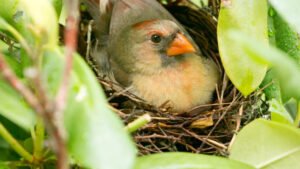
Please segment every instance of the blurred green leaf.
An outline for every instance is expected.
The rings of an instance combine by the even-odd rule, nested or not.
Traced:
[[[0,40],[0,51],[7,49],[9,46],[4,42]]]
[[[228,159],[215,156],[201,155],[189,153],[160,153],[162,154],[157,154],[144,156],[138,158],[135,166],[134,169],[254,169],[254,167],[252,167],[243,163],[234,160],[230,160]]]
[[[23,11],[24,9],[25,14],[23,14],[29,18],[24,21],[28,22],[24,24],[26,24],[28,29],[32,31],[34,37],[38,38],[39,41],[40,39],[40,43],[45,43],[46,46],[51,48],[55,48],[57,44],[58,36],[58,18],[52,5],[48,0],[20,0],[20,4],[19,8]]]
[[[228,31],[233,30],[238,30],[243,32],[254,37],[259,40],[263,43],[268,44],[267,27],[267,0],[233,0],[229,1],[223,1],[229,3],[227,4],[223,3],[220,11],[218,23],[218,40],[221,59],[224,66],[226,72],[233,84],[238,88],[241,93],[246,96],[256,89],[262,81],[265,75],[267,69],[265,65],[259,65],[254,62],[252,58],[247,57],[243,50],[239,48],[240,46],[239,42],[232,42],[226,35]]]
[[[30,137],[30,133],[19,126],[13,122],[4,117],[0,115],[0,122],[14,137],[15,138],[18,140],[24,140]]]
[[[267,73],[261,85],[260,84],[261,88],[264,88],[264,90],[263,90],[266,96],[266,99],[269,100],[275,99],[281,102],[282,98],[281,95],[280,86],[277,78],[276,77],[273,69],[270,69]]]
[[[78,80],[81,84],[80,86],[74,85],[75,88],[73,101],[67,114],[66,123],[69,128],[69,132],[74,134],[70,138],[70,151],[81,161],[88,164],[91,168],[100,169],[131,169],[135,158],[136,151],[130,138],[128,133],[126,133],[121,121],[114,112],[110,111],[104,95],[100,88],[99,84],[90,70],[80,57],[76,56],[74,64],[74,73],[76,73]]]
[[[10,1],[4,0],[0,0],[0,16],[6,20],[8,20],[8,22],[12,22],[14,21],[14,17],[18,9],[19,3],[20,0],[8,0]]]
[[[18,34],[22,35],[30,43],[34,42],[39,41],[38,45],[44,45],[48,48],[53,48],[57,45],[58,33],[57,17],[54,9],[52,5],[49,0],[14,0],[7,4],[7,0],[0,0],[0,5],[1,3],[0,10],[0,18],[2,19],[0,23],[0,29],[3,29],[14,35],[16,39],[21,40],[11,31],[13,30],[3,26],[4,21],[8,22],[5,24],[14,28]]]
[[[23,70],[21,65],[17,60],[16,58],[12,56],[4,55],[5,57],[6,62],[7,62],[10,67],[18,77],[23,77]]]
[[[129,136],[125,131],[121,121],[114,112],[110,111],[103,93],[95,77],[84,61],[77,55],[75,55],[74,67],[72,72],[71,85],[69,91],[69,95],[67,107],[65,113],[65,124],[68,136],[68,148],[71,155],[77,163],[90,168],[99,169],[131,169],[135,158],[136,151]],[[44,77],[48,77],[49,82],[47,88],[56,91],[61,77],[59,73],[62,69],[64,61],[62,52],[58,51],[48,53],[44,63]]]
[[[275,122],[259,119],[252,122],[243,128],[238,134],[234,143],[231,148],[230,153],[230,159],[234,159],[252,165],[256,168],[263,169],[299,169],[298,160],[300,157],[300,132],[297,128]]]
[[[300,68],[298,64],[294,62],[295,61],[281,51],[273,47],[270,47],[258,40],[257,40],[246,34],[238,31],[232,31],[226,36],[234,43],[239,43],[242,51],[243,50],[247,57],[253,58],[256,62],[256,64],[263,64],[261,65],[269,64],[273,66],[275,73],[279,80],[280,86],[283,94],[287,97],[294,97],[298,99],[300,98]]]
[[[0,98],[2,98],[1,102],[0,103],[0,114],[6,118],[10,120],[21,127],[27,130],[28,130],[32,129],[35,123],[35,115],[31,108],[27,105],[21,96],[13,89],[0,77]]]
[[[296,32],[292,29],[290,27],[276,12],[273,16],[273,21],[275,33],[276,46],[280,49],[285,52],[290,56],[299,64],[300,62],[299,40],[297,32]]]
[[[20,6],[20,0],[14,0],[8,1],[11,3],[7,3],[7,0],[0,0],[0,30],[4,31],[6,34],[19,40],[20,36],[16,37],[15,35],[16,31],[17,33],[26,37],[29,39],[33,39],[32,38],[29,32],[28,25],[26,24],[25,23],[26,18],[23,10],[19,8]],[[12,29],[14,29],[14,32],[12,32]],[[8,28],[8,26],[10,27],[12,28]]]
[[[300,11],[299,8],[300,4],[299,0],[269,0],[269,1],[276,10],[297,32],[300,32],[300,20],[298,19],[300,15]]]
[[[277,122],[285,124],[293,125],[294,123],[292,118],[289,113],[285,108],[282,103],[281,103],[275,99],[273,99],[268,102],[269,104],[269,110],[267,111],[271,112],[271,120]]]
[[[18,155],[13,151],[8,143],[4,140],[2,139],[4,138],[0,137],[0,163],[1,165],[1,161],[7,161],[11,160],[9,161],[17,160],[19,159],[19,155]],[[2,169],[1,166],[0,164],[0,169]]]
[[[62,61],[64,56],[63,57],[63,53],[59,50],[58,49],[56,50],[49,50],[45,51],[44,56],[44,61],[42,73],[44,75],[42,76],[44,81],[48,83],[44,84],[46,85],[46,90],[47,90],[49,95],[53,97],[55,97],[61,82],[63,73],[64,62]]]
[[[0,161],[0,169],[11,169],[9,166],[4,163],[1,163]]]
[[[273,26],[274,32],[274,40],[275,38],[274,45],[275,45],[280,49],[290,56],[297,64],[300,64],[300,59],[299,42],[299,38],[297,32],[296,32],[292,29],[290,27],[286,21],[277,13],[275,9],[271,8],[270,10],[274,11],[273,12],[272,16],[270,18],[270,23],[271,21]],[[282,99],[284,103],[285,102],[291,98],[285,95],[282,95]],[[277,81],[276,77],[274,75],[274,80]]]
[[[56,12],[57,17],[58,19],[60,15],[62,10],[63,4],[63,0],[50,0],[50,1],[54,8]]]

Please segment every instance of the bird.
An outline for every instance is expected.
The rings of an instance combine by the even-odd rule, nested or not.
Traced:
[[[171,113],[180,113],[185,112],[196,106],[210,102],[219,80],[220,74],[216,65],[212,60],[203,56],[194,41],[183,27],[161,4],[154,0],[99,0],[87,0],[88,9],[95,21],[97,37],[99,42],[93,56],[102,72],[113,79],[124,87],[128,87],[129,91],[153,105],[158,107],[167,102],[171,107]]]

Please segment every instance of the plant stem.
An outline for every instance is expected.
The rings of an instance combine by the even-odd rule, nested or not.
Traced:
[[[127,125],[125,128],[127,131],[131,133],[137,130],[142,127],[146,124],[150,122],[151,120],[151,116],[149,114],[145,114],[139,117],[135,120]]]
[[[55,110],[53,116],[56,120],[52,129],[51,133],[54,139],[57,158],[57,169],[69,169],[68,160],[68,155],[66,147],[65,135],[65,131],[63,123],[63,112],[65,108],[67,100],[70,77],[72,69],[73,63],[73,55],[77,48],[78,25],[79,21],[79,9],[78,11],[79,4],[79,0],[65,0],[65,4],[67,8],[67,18],[65,30],[64,34],[65,48],[65,65],[63,73],[63,78],[56,96],[55,103]]]
[[[43,144],[45,132],[45,127],[43,123],[43,120],[40,118],[38,118],[37,121],[35,133],[34,148],[34,154],[33,154],[35,158],[35,159],[40,160],[43,156]]]
[[[32,155],[22,147],[19,143],[9,132],[2,124],[1,122],[0,125],[0,134],[12,147],[16,152],[26,160],[30,162],[33,162],[33,158],[34,159]]]

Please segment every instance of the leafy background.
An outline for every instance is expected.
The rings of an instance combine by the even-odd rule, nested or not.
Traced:
[[[300,29],[298,0],[238,0],[222,1],[218,21],[218,39],[220,54],[226,73],[232,82],[239,90],[246,97],[255,90],[263,90],[265,99],[269,102],[270,118],[255,120],[243,127],[228,150],[230,154],[227,158],[210,155],[171,152],[137,157],[137,150],[128,131],[134,131],[146,123],[145,119],[139,119],[132,124],[125,128],[119,117],[108,107],[104,93],[91,70],[78,54],[73,54],[73,67],[70,71],[68,90],[63,111],[49,110],[49,106],[58,104],[54,101],[60,93],[60,88],[65,77],[62,76],[68,62],[66,54],[70,47],[67,40],[65,46],[59,45],[58,22],[63,3],[59,0],[48,1],[44,0],[0,0],[0,35],[1,39],[0,44],[1,51],[0,60],[0,94],[1,98],[0,107],[0,168],[7,168],[31,167],[36,168],[43,166],[47,168],[63,168],[64,166],[55,163],[60,161],[60,154],[65,147],[68,158],[62,161],[75,166],[99,169],[116,169],[191,168],[279,168],[299,168],[297,161],[300,155],[300,134],[299,130],[300,110],[299,100],[300,96],[299,40],[298,33]],[[67,18],[73,15],[69,8],[65,9]],[[62,148],[56,144],[59,138],[64,142]],[[32,104],[32,100],[37,102],[37,107]],[[32,99],[28,99],[28,92]]]

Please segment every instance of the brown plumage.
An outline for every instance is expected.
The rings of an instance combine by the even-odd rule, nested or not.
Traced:
[[[167,101],[171,104],[174,112],[183,112],[195,106],[209,102],[219,77],[219,74],[213,61],[209,59],[202,57],[197,46],[192,39],[183,28],[158,2],[151,0],[119,0],[115,1],[100,1],[100,6],[108,5],[105,9],[95,12],[95,7],[89,7],[95,20],[97,20],[98,38],[103,41],[98,47],[98,51],[94,56],[103,72],[108,75],[124,86],[129,87],[132,92],[155,106],[159,106]]]

